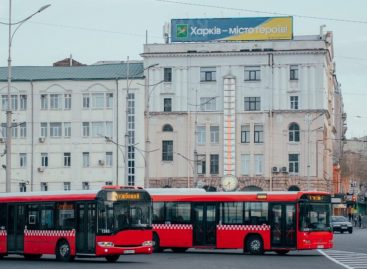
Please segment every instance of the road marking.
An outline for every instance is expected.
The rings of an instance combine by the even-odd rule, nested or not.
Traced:
[[[330,260],[339,265],[345,268],[350,269],[367,269],[367,254],[363,253],[350,252],[346,251],[332,250],[318,250],[319,254],[320,253]]]

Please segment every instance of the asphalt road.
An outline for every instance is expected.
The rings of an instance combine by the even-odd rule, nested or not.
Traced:
[[[122,256],[117,263],[110,264],[106,263],[104,259],[77,259],[71,263],[66,263],[56,262],[53,256],[46,256],[37,261],[28,261],[19,256],[14,256],[6,257],[0,261],[0,268],[9,269],[16,269],[64,268],[84,268],[91,269],[104,267],[103,269],[111,268],[148,269],[166,269],[170,268],[177,269],[245,269],[265,269],[269,268],[274,269],[311,269],[319,269],[363,268],[367,268],[367,228],[363,230],[355,230],[353,234],[335,234],[335,248],[331,251],[295,251],[283,256],[270,252],[262,256],[255,256],[244,254],[239,250],[190,250],[186,253],[178,254],[167,251],[163,253],[148,255]],[[366,260],[361,261],[362,266],[352,267],[357,257],[362,257],[359,253],[365,253]],[[344,265],[347,263],[345,257],[351,257],[352,264]],[[366,267],[362,267],[365,262]]]

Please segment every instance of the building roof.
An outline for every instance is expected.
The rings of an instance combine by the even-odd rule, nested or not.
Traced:
[[[12,81],[39,81],[62,80],[101,80],[122,79],[126,79],[128,74],[130,79],[139,79],[144,78],[143,62],[135,62],[127,64],[125,61],[120,63],[114,64],[91,65],[85,66],[57,67],[51,66],[16,66],[12,67]],[[7,81],[8,71],[8,67],[0,67],[0,82]],[[127,71],[129,65],[129,73]]]

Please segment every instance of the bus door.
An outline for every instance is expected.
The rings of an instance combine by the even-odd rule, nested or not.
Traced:
[[[95,253],[95,248],[96,226],[96,202],[78,202],[76,205],[76,215],[77,213],[76,221],[77,219],[76,228],[76,252],[79,254],[90,254]]]
[[[8,204],[8,223],[7,238],[8,252],[15,252],[19,253],[24,251],[24,239],[25,219],[24,221],[25,213],[25,206],[20,204]]]
[[[193,203],[193,244],[197,246],[216,246],[216,228],[218,216],[217,204],[211,203]]]
[[[270,215],[271,237],[271,243],[272,247],[277,248],[291,248],[296,247],[296,204],[290,203],[270,203]]]

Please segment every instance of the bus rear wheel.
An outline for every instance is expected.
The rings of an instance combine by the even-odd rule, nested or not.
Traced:
[[[62,240],[58,242],[56,249],[56,259],[59,261],[69,261],[73,260],[73,258],[75,257],[71,256],[69,243],[65,240]]]
[[[107,256],[105,257],[107,261],[108,262],[112,263],[117,261],[119,259],[120,255],[109,255],[111,256]]]
[[[263,241],[260,236],[256,235],[252,235],[248,237],[246,241],[246,248],[249,253],[253,255],[260,255],[264,253]]]

